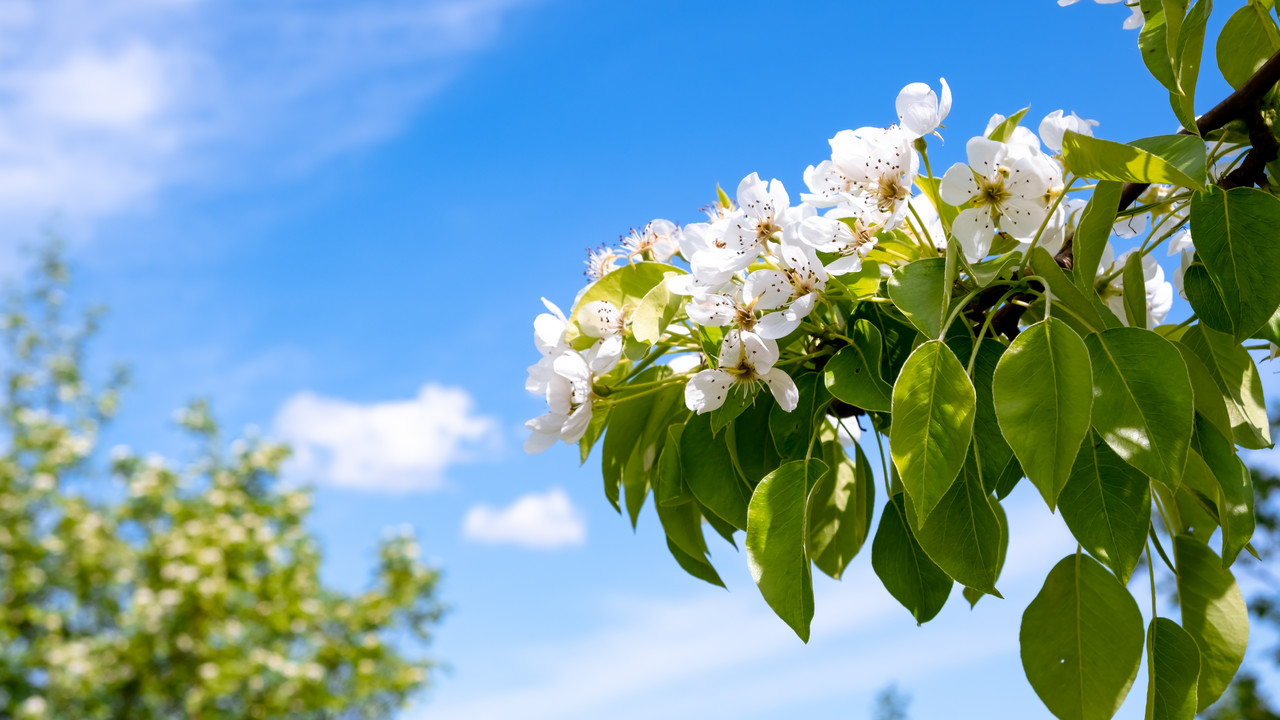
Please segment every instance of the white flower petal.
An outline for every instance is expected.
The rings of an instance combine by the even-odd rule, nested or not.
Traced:
[[[697,414],[701,414],[712,411],[722,406],[727,396],[733,379],[727,371],[716,369],[701,370],[689,380],[685,387],[685,397],[686,407]]]
[[[957,206],[963,204],[978,194],[980,189],[972,170],[969,166],[963,163],[956,163],[945,172],[939,187],[939,192],[942,200],[950,205]]]
[[[970,208],[962,211],[957,217],[952,227],[952,233],[960,244],[969,262],[976,262],[988,254],[994,237],[994,225],[989,214],[985,209],[977,208]]]
[[[769,387],[778,404],[784,411],[791,412],[797,407],[799,398],[798,388],[790,376],[779,368],[771,368],[768,372],[763,374],[763,380]]]

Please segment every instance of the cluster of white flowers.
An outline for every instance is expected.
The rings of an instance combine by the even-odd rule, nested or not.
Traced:
[[[995,114],[983,134],[966,142],[968,163],[954,163],[939,180],[919,178],[926,137],[937,134],[952,107],[951,91],[944,78],[938,91],[924,83],[911,83],[896,99],[897,124],[840,131],[829,140],[831,156],[803,171],[806,188],[796,205],[780,179],[764,180],[755,172],[741,180],[732,198],[721,190],[705,221],[681,226],[660,218],[622,238],[617,247],[600,246],[587,259],[588,285],[579,292],[572,318],[544,298],[547,311],[534,320],[534,340],[541,357],[528,371],[527,390],[546,399],[548,412],[527,422],[529,452],[541,452],[560,440],[573,445],[587,434],[599,402],[635,375],[611,376],[624,356],[638,361],[657,343],[635,339],[632,326],[634,308],[583,296],[590,287],[632,262],[665,263],[664,291],[681,299],[685,317],[665,328],[660,355],[684,388],[685,406],[704,414],[722,407],[736,388],[767,387],[784,411],[797,407],[799,389],[785,368],[789,361],[782,350],[815,312],[848,275],[863,272],[864,261],[884,238],[898,237],[944,253],[950,236],[967,262],[978,263],[992,253],[997,238],[1004,238],[1001,252],[1034,245],[1054,254],[1061,250],[1086,201],[1069,197],[1060,155],[1067,131],[1091,137],[1097,122],[1058,109],[1042,119],[1036,132]],[[1143,256],[1149,323],[1160,322],[1169,310],[1173,290],[1154,258]],[[1121,268],[1126,257],[1109,250],[1099,272],[1103,295],[1123,319]],[[1146,215],[1134,215],[1116,222],[1116,234],[1130,238],[1146,229]],[[945,227],[935,200],[953,208]],[[878,261],[877,277],[888,274],[896,262]],[[913,188],[932,184],[938,195],[913,194]]]

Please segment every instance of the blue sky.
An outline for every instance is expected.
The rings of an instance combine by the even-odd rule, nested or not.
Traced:
[[[206,0],[0,1],[0,224],[6,266],[51,223],[69,237],[82,297],[111,307],[98,358],[128,361],[138,380],[108,441],[179,454],[186,446],[169,427],[172,410],[194,396],[210,396],[229,429],[250,426],[295,440],[302,451],[289,480],[319,484],[313,527],[324,541],[330,582],[351,589],[366,581],[383,528],[410,524],[445,575],[441,596],[453,607],[431,652],[452,666],[406,718],[774,717],[810,709],[819,717],[868,717],[875,692],[893,681],[913,696],[913,717],[1047,718],[1017,660],[1017,621],[1049,569],[1075,545],[1034,494],[1020,487],[1008,504],[1014,541],[1001,585],[1007,600],[984,599],[972,613],[957,592],[939,618],[920,629],[878,584],[864,552],[841,584],[819,578],[813,642],[804,647],[772,614],[751,585],[744,557],[723,545],[713,551],[730,593],[686,577],[667,554],[655,517],[647,510],[636,533],[605,502],[594,457],[583,469],[566,447],[531,458],[520,451],[523,420],[543,410],[522,388],[540,295],[567,307],[581,283],[584,252],[654,218],[696,221],[718,182],[731,189],[750,171],[781,179],[796,197],[803,168],[828,156],[827,139],[841,129],[891,123],[895,94],[907,82],[947,78],[956,96],[935,170],[961,159],[965,139],[981,132],[989,115],[1031,106],[1032,123],[1058,107],[1101,121],[1097,135],[1121,141],[1175,130],[1163,90],[1145,74],[1122,7],[1040,1],[889,3],[601,3],[582,0],[402,0],[224,3]],[[1203,68],[1201,111],[1226,93],[1210,55]],[[1120,717],[1142,717],[1143,671]],[[469,512],[486,531],[489,543],[463,534]]]

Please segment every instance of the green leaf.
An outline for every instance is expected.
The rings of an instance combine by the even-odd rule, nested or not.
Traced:
[[[1193,390],[1195,412],[1206,418],[1225,435],[1232,435],[1232,426],[1222,392],[1207,366],[1189,347],[1180,340],[1174,343],[1187,366]]]
[[[1113,328],[1084,339],[1092,360],[1094,393],[1093,426],[1112,449],[1134,467],[1176,489],[1180,483],[1191,438],[1194,408],[1192,387],[1185,364],[1173,344],[1153,332],[1136,328]]]
[[[666,282],[660,282],[645,294],[631,318],[631,331],[635,339],[650,344],[658,343],[667,327],[679,314],[685,301],[685,297],[668,291]],[[672,267],[666,274],[670,276],[685,273]]]
[[[951,591],[953,581],[925,553],[909,528],[906,519],[905,496],[899,492],[891,498],[883,510],[872,546],[872,567],[888,592],[905,607],[920,624],[931,620],[943,607]]]
[[[1239,554],[1250,541],[1255,529],[1254,490],[1250,471],[1236,454],[1231,441],[1221,434],[1202,416],[1197,415],[1195,436],[1197,448],[1216,481],[1218,522],[1223,531],[1223,556],[1224,568],[1232,565]]]
[[[909,357],[894,387],[892,398],[892,424],[890,428],[890,448],[893,461],[912,500],[920,523],[925,521],[955,480],[964,462],[972,435],[976,402],[975,390],[963,367],[949,348],[940,341],[932,340],[921,345]]]
[[[1216,48],[1217,63],[1223,76],[1234,89],[1239,89],[1280,47],[1280,35],[1275,22],[1262,6],[1250,2],[1230,16],[1219,35]]]
[[[971,378],[975,388],[976,406],[972,449],[978,461],[977,468],[987,492],[994,490],[999,479],[1013,458],[1013,452],[1000,431],[994,403],[992,388],[995,370],[1007,347],[1000,341],[988,337],[983,339],[975,359]],[[967,336],[948,341],[948,345],[963,363],[972,355],[973,339]]]
[[[1078,328],[1079,333],[1098,332],[1110,326],[1090,298],[1096,298],[1096,293],[1089,289],[1088,296],[1080,290],[1048,253],[1042,248],[1037,248],[1032,251],[1029,259],[1034,273],[1044,279],[1053,295],[1055,305],[1060,304],[1068,308],[1073,318],[1072,322],[1082,323],[1082,327]]]
[[[1009,541],[1009,535],[1007,517],[1000,503],[993,496],[989,501],[998,521],[1001,535],[1000,542],[998,549],[996,570],[997,582],[1006,558]],[[972,609],[986,593],[971,587],[965,587],[962,593],[963,597],[968,601]]]
[[[1280,307],[1259,331],[1258,337],[1264,339],[1273,344],[1280,345]]]
[[[1048,709],[1061,720],[1108,720],[1117,712],[1135,679],[1143,651],[1143,621],[1136,603],[1123,584],[1089,556],[1079,553],[1061,560],[1049,574],[1041,591],[1027,608],[1022,618],[1020,637],[1022,663],[1028,680]]]
[[[610,272],[586,288],[578,298],[571,314],[564,340],[579,349],[584,349],[594,343],[596,339],[582,335],[578,322],[578,314],[581,308],[594,301],[609,301],[629,315],[634,312],[648,293],[663,280],[666,273],[679,272],[678,268],[665,263],[649,262],[627,264]]]
[[[799,400],[796,408],[789,412],[774,403],[769,416],[769,428],[779,455],[785,461],[807,457],[814,437],[821,427],[825,411],[831,401],[831,396],[827,391],[821,374],[814,372],[806,372],[794,378],[799,394]]]
[[[1024,473],[1037,488],[1051,509],[1056,506],[1057,499],[1072,471],[1071,464],[1089,431],[1092,401],[1092,375],[1089,352],[1084,343],[1064,322],[1051,317],[1025,329],[1012,343],[999,362],[994,375],[993,396],[1001,432],[1018,458]]]
[[[658,481],[654,489],[656,503],[660,505],[674,505],[692,501],[693,497],[683,479],[680,455],[681,436],[685,427],[685,424],[673,424],[667,427],[668,438],[663,447],[659,461]]]
[[[945,280],[945,268],[946,262],[944,258],[925,258],[900,267],[887,281],[888,296],[918,330],[931,339],[941,338],[943,334],[943,324],[946,318],[950,293]]]
[[[849,329],[849,339],[853,342],[839,351],[828,361],[824,371],[825,384],[831,395],[844,402],[864,410],[890,412],[892,388],[881,376],[882,337],[879,331],[870,321],[864,319],[854,322]]]
[[[621,512],[620,499],[624,470],[632,455],[638,440],[643,436],[649,417],[657,399],[657,394],[638,396],[615,405],[610,412],[607,429],[602,447],[602,473],[606,496],[616,511]],[[639,374],[632,382],[637,384],[658,381],[670,375],[669,367],[652,367]]]
[[[1204,543],[1192,537],[1181,535],[1174,539],[1174,552],[1177,569],[1178,594],[1182,612],[1182,625],[1195,641],[1200,653],[1200,672],[1197,687],[1197,713],[1219,699],[1242,663],[1248,640],[1248,614],[1242,595],[1231,572],[1222,567],[1219,557]]]
[[[751,497],[746,538],[747,561],[753,578],[770,607],[807,643],[814,609],[810,561],[806,551],[806,501],[809,489],[828,469],[818,460],[788,462],[762,480]]]
[[[593,414],[587,429],[583,436],[579,441],[580,462],[584,464],[588,458],[591,450],[603,434],[607,426],[610,414],[610,409],[597,409]]]
[[[1179,92],[1175,62],[1178,34],[1186,9],[1186,2],[1182,0],[1141,0],[1140,5],[1145,20],[1139,35],[1139,45],[1144,63],[1155,78],[1171,93]]]
[[[668,436],[667,429],[670,425],[682,423],[690,415],[683,402],[683,386],[677,383],[662,388],[653,394],[639,400],[650,399],[645,422],[638,435],[632,437],[630,455],[623,468],[622,481],[628,512],[634,530],[637,524],[639,514],[649,491],[651,478],[655,478],[660,454]]]
[[[726,587],[714,567],[709,561],[704,558],[688,554],[668,537],[667,544],[669,550],[680,566],[688,573],[694,577],[719,587]]]
[[[718,517],[738,529],[745,530],[747,525],[748,492],[744,482],[734,469],[724,435],[716,436],[711,431],[709,414],[692,416],[687,423],[681,437],[680,459],[683,479],[697,500]]]
[[[1261,379],[1257,367],[1249,353],[1230,337],[1200,324],[1187,329],[1180,341],[1201,360],[1218,389],[1225,404],[1231,430],[1230,436],[1236,444],[1253,449],[1268,448],[1271,444],[1270,429]],[[1212,421],[1216,415],[1208,414]]]
[[[1060,501],[1062,517],[1075,538],[1087,551],[1111,569],[1122,582],[1127,582],[1143,551],[1151,521],[1150,482],[1146,476],[1125,462],[1094,432],[1082,444]]]
[[[875,480],[868,462],[861,448],[855,445],[855,459],[851,461],[837,441],[823,442],[823,461],[831,469],[813,486],[808,498],[808,552],[814,563],[820,570],[835,579],[839,579],[850,561],[856,556],[869,534],[875,505]]]
[[[1188,132],[1199,135],[1194,109],[1195,92],[1203,53],[1204,40],[1208,18],[1211,11],[1212,0],[1197,0],[1186,15],[1178,34],[1175,54],[1172,65],[1177,77],[1178,91],[1170,93],[1171,106],[1182,125]],[[1180,3],[1184,0],[1171,0]]]
[[[690,502],[672,506],[655,505],[657,514],[668,539],[689,555],[699,558],[704,558],[708,552],[702,528],[702,516],[697,503]]]
[[[920,546],[934,563],[956,581],[968,587],[999,597],[995,584],[1000,568],[1003,533],[1000,523],[971,461],[923,524],[918,521],[910,497],[905,504],[908,521],[912,527],[920,526],[915,535]]]
[[[1147,630],[1147,645],[1149,677],[1145,720],[1191,720],[1195,717],[1197,703],[1196,694],[1200,663],[1199,651],[1193,638],[1173,620],[1161,617],[1152,620]]]
[[[1146,294],[1144,272],[1142,262],[1143,257],[1141,253],[1134,252],[1130,254],[1122,270],[1123,298],[1123,306],[1129,327],[1148,328]]]
[[[1008,142],[1011,137],[1014,130],[1019,124],[1021,120],[1028,112],[1029,108],[1024,108],[1009,116],[994,127],[988,135],[989,139],[999,142]]]
[[[755,404],[742,413],[733,423],[733,441],[737,463],[749,485],[753,487],[768,474],[778,467],[781,461],[773,442],[769,440],[771,436],[769,422],[776,403],[769,393],[763,392],[757,395]]]
[[[1063,160],[1068,170],[1077,175],[1094,179],[1127,182],[1171,184],[1198,190],[1203,188],[1205,183],[1205,147],[1202,138],[1190,135],[1162,136],[1140,140],[1128,145],[1086,136],[1067,130],[1063,142]]]
[[[1202,260],[1230,323],[1215,327],[1208,315],[1201,319],[1213,329],[1232,335],[1238,343],[1252,336],[1266,324],[1280,306],[1280,283],[1274,280],[1280,276],[1280,244],[1274,241],[1275,228],[1280,227],[1280,199],[1254,188],[1239,187],[1224,191],[1216,187],[1193,195],[1191,206],[1191,231],[1196,243],[1197,259]]]
[[[1100,181],[1095,188],[1091,197],[1080,217],[1072,244],[1073,266],[1077,285],[1081,292],[1091,296],[1096,294],[1094,283],[1100,263],[1115,222],[1123,183],[1116,181]]]

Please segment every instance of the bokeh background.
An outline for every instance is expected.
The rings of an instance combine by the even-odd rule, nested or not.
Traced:
[[[865,552],[840,584],[817,576],[813,641],[805,647],[770,611],[752,585],[743,555],[720,543],[712,551],[729,593],[687,577],[669,557],[657,520],[647,508],[636,532],[604,502],[596,459],[579,468],[576,450],[561,446],[534,458],[522,453],[523,421],[543,410],[523,389],[525,368],[536,359],[530,328],[542,295],[568,309],[582,282],[585,252],[655,218],[695,222],[719,183],[730,190],[750,171],[781,179],[797,200],[803,168],[828,156],[826,140],[839,130],[894,122],[893,100],[903,84],[946,77],[956,97],[935,171],[955,162],[992,113],[1030,107],[1031,126],[1059,107],[1100,121],[1096,135],[1121,141],[1175,130],[1164,92],[1144,71],[1123,6],[1038,2],[590,2],[586,0],[411,0],[232,2],[193,0],[4,0],[0,7],[0,270],[13,278],[50,230],[66,238],[77,276],[75,300],[111,308],[95,357],[129,362],[137,377],[106,440],[180,456],[187,449],[171,414],[193,397],[208,397],[228,428],[255,425],[296,448],[284,480],[318,487],[312,527],[323,541],[327,582],[353,592],[366,585],[383,529],[412,525],[428,557],[444,571],[440,597],[452,607],[430,653],[450,665],[404,718],[684,718],[869,717],[877,692],[892,683],[911,696],[912,717],[1048,718],[1017,661],[1017,621],[1049,570],[1075,543],[1025,482],[1008,502],[1012,541],[998,600],[986,598],[972,612],[957,594],[936,620],[921,628],[875,581]],[[1227,94],[1209,48],[1199,91],[1201,111]],[[1274,638],[1258,631],[1250,655],[1271,693],[1280,689],[1262,658]],[[1142,717],[1145,668],[1119,718]],[[1262,366],[1270,398],[1277,394],[1275,370]]]

